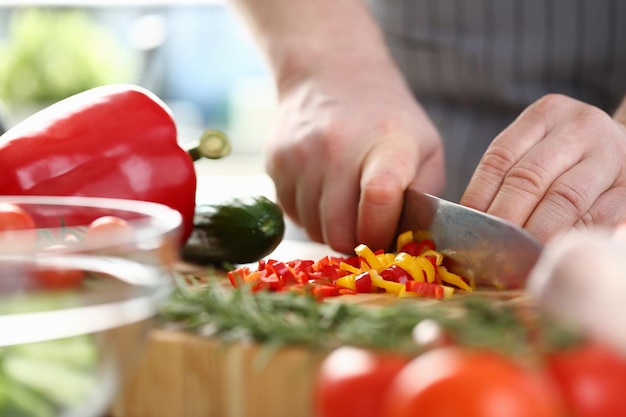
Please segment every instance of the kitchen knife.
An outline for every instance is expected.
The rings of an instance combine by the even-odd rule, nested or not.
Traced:
[[[438,251],[445,255],[446,267],[451,271],[466,277],[479,286],[494,287],[498,289],[522,289],[530,272],[539,257],[543,246],[538,240],[521,228],[494,216],[412,189],[405,191],[403,211],[398,230],[398,234],[408,230],[419,231],[429,231]]]

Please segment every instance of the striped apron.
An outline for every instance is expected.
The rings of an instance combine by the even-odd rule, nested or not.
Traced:
[[[547,93],[561,93],[599,107],[611,114],[626,93],[626,0],[366,0],[373,14],[380,24],[393,57],[404,74],[418,101],[422,104],[441,132],[445,144],[448,181],[445,197],[452,200],[459,199],[480,158],[493,138],[527,106]]]

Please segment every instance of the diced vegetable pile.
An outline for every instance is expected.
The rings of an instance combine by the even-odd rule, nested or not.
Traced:
[[[288,290],[310,291],[319,299],[346,294],[373,293],[381,292],[388,293],[401,297],[425,297],[439,299],[449,298],[458,290],[470,292],[474,289],[470,282],[464,277],[448,270],[444,265],[444,255],[436,249],[434,242],[426,232],[409,230],[399,235],[396,244],[396,252],[374,251],[365,244],[359,244],[355,249],[355,255],[346,257],[326,256],[318,260],[307,260],[297,259],[285,262],[272,259],[260,260],[256,269],[246,266],[241,266],[227,273],[232,286],[248,285],[254,290],[284,291]]]

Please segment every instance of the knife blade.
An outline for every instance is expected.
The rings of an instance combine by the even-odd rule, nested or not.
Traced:
[[[506,290],[523,288],[531,270],[541,254],[543,246],[538,240],[521,228],[511,223],[491,215],[412,189],[406,189],[403,210],[397,234],[410,230],[416,231],[420,230],[429,232],[438,250],[443,253],[446,260],[445,266],[451,271],[466,277],[477,285]]]

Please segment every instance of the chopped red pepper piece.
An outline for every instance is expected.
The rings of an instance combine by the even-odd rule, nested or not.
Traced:
[[[402,246],[403,247],[399,250],[402,252],[408,253],[408,254],[413,256],[417,256],[421,254],[422,247],[419,242],[413,241],[411,241]]]
[[[333,285],[317,285],[312,288],[312,294],[318,299],[322,299],[328,297],[332,297],[337,296],[342,294],[337,286]],[[347,290],[349,289],[344,289]]]
[[[283,283],[293,283],[298,282],[296,276],[288,266],[284,263],[279,261],[273,260],[269,260],[266,264],[266,269],[273,273],[283,281]]]
[[[245,266],[228,272],[227,275],[232,286],[237,287],[242,284],[246,282],[246,276],[249,275],[250,271],[248,267]]]
[[[283,281],[277,274],[271,273],[267,273],[266,269],[265,273],[261,273],[255,285],[253,286],[254,290],[258,290],[265,289],[272,291],[279,291],[283,289],[284,285]]]
[[[429,250],[435,250],[435,244],[433,240],[429,239],[424,239],[419,242],[418,249],[418,254],[420,255],[426,251]]]
[[[372,293],[374,289],[371,277],[369,272],[363,272],[355,277],[355,288],[357,293]]]
[[[413,279],[410,274],[398,265],[392,265],[379,273],[382,278],[388,281],[396,282],[404,284],[408,281]]]
[[[438,284],[425,282],[413,281],[409,281],[405,283],[406,291],[418,294],[422,296],[439,299],[444,299],[444,290],[442,286]]]
[[[359,268],[361,264],[361,257],[357,256],[352,256],[341,260],[344,262],[356,268]]]

